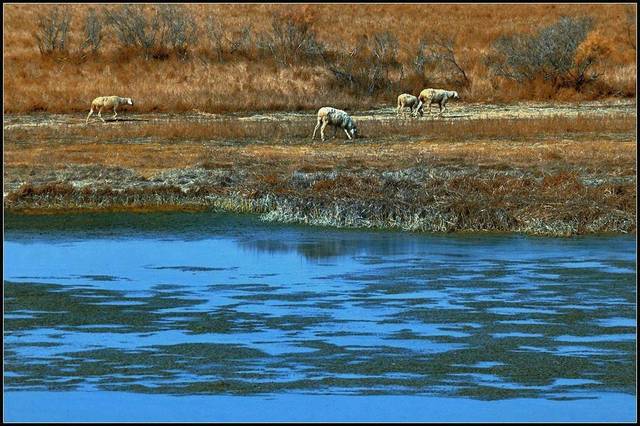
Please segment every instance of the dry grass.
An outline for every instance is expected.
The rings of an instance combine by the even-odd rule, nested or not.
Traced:
[[[130,210],[190,208],[208,206],[228,211],[262,213],[265,220],[345,227],[399,228],[404,230],[441,232],[478,231],[522,232],[555,236],[605,232],[635,232],[635,205],[637,201],[634,182],[608,183],[588,187],[576,172],[558,171],[539,179],[521,175],[419,177],[391,178],[381,175],[338,174],[331,178],[311,179],[306,187],[295,180],[281,178],[277,174],[258,175],[254,181],[227,189],[214,185],[194,185],[186,190],[172,184],[114,191],[108,188],[75,188],[68,184],[51,183],[42,185],[24,184],[5,198],[5,207],[15,211],[26,212],[77,209]]]
[[[271,142],[281,144],[310,143],[315,123],[314,118],[307,120],[271,121],[241,121],[234,119],[203,122],[176,121],[170,122],[146,122],[124,125],[96,123],[99,131],[93,126],[71,126],[18,128],[5,130],[5,136],[8,141],[19,143],[66,143],[70,141],[101,143],[123,142],[127,143],[147,141],[160,138],[167,143],[176,144],[191,141],[231,141],[239,143]],[[488,138],[515,140],[539,139],[552,136],[596,133],[602,135],[608,135],[634,132],[637,118],[627,115],[600,117],[596,119],[589,115],[569,117],[557,115],[542,118],[508,119],[432,120],[427,119],[403,121],[393,120],[379,120],[364,118],[357,120],[361,137],[354,143],[365,143],[402,137],[455,142]],[[345,137],[338,133],[334,141],[341,141]],[[328,137],[332,136],[332,130],[328,129]]]
[[[421,121],[405,124],[370,121],[361,123],[363,133],[377,136],[349,141],[338,138],[324,142],[309,143],[314,123],[309,124],[227,121],[203,123],[150,123],[122,126],[102,126],[98,135],[92,127],[22,128],[5,130],[4,168],[41,166],[56,169],[75,164],[130,168],[148,176],[160,170],[185,168],[198,166],[207,169],[230,169],[271,170],[285,175],[296,170],[305,172],[360,169],[397,170],[417,165],[452,164],[500,168],[528,167],[542,170],[555,165],[568,165],[613,173],[617,170],[635,170],[635,117],[615,116],[596,119],[578,116],[515,120]]]
[[[400,49],[398,59],[409,67],[419,39],[423,34],[423,25],[405,25],[418,17],[424,23],[438,22],[446,15],[448,24],[438,28],[455,38],[456,48],[472,83],[461,94],[470,101],[504,101],[520,99],[548,99],[579,100],[609,95],[635,97],[636,51],[629,44],[620,28],[630,5],[619,4],[461,5],[452,4],[438,5],[317,4],[313,5],[199,4],[186,6],[195,14],[198,26],[208,14],[215,14],[225,28],[238,28],[251,23],[254,32],[269,31],[271,13],[286,9],[307,17],[320,40],[335,49],[354,46],[360,36],[388,30],[398,39]],[[70,34],[71,57],[41,57],[33,38],[37,14],[49,6],[22,4],[4,5],[3,37],[4,57],[4,112],[30,112],[35,111],[68,112],[85,110],[91,99],[100,95],[113,94],[134,97],[137,111],[186,111],[196,108],[209,112],[260,110],[310,110],[325,102],[345,108],[369,106],[391,102],[398,93],[391,93],[375,98],[343,93],[336,87],[332,75],[320,65],[303,64],[282,68],[251,55],[238,55],[221,64],[212,61],[213,52],[201,33],[190,60],[184,62],[176,58],[146,61],[134,51],[121,50],[112,35],[107,35],[99,54],[82,59],[73,54],[81,42],[83,20],[89,9],[89,5],[70,5],[73,15]],[[604,43],[613,47],[601,85],[583,93],[568,91],[556,93],[545,83],[535,82],[529,85],[516,85],[492,80],[483,62],[487,49],[498,36],[518,32],[532,32],[564,16],[593,16],[596,20],[596,28]],[[408,78],[400,91],[418,92],[426,82],[417,78]]]

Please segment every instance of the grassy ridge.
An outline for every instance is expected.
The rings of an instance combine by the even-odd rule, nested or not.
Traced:
[[[436,26],[439,32],[453,39],[457,58],[469,77],[471,83],[466,87],[455,87],[466,100],[484,102],[535,99],[581,100],[610,96],[635,96],[636,84],[635,27],[632,38],[626,30],[627,17],[635,14],[635,6],[622,4],[458,5],[375,5],[371,4],[261,5],[187,5],[199,29],[188,60],[170,56],[160,59],[145,59],[134,49],[123,49],[111,30],[106,29],[101,47],[97,53],[89,55],[78,53],[84,38],[84,20],[92,5],[69,5],[72,14],[68,44],[70,52],[67,56],[41,56],[34,37],[39,14],[48,12],[49,5],[4,5],[4,112],[19,113],[37,111],[68,112],[85,110],[93,97],[109,94],[134,97],[137,111],[190,111],[195,108],[208,112],[263,110],[313,110],[323,103],[354,109],[392,103],[399,92],[417,93],[426,85],[452,84],[434,70],[428,70],[423,76],[412,75],[411,70],[420,38]],[[370,96],[358,91],[345,91],[336,82],[335,76],[322,64],[300,62],[284,67],[256,53],[255,42],[240,53],[226,52],[222,63],[204,32],[206,18],[213,15],[228,37],[234,37],[240,29],[250,25],[253,35],[271,31],[271,14],[285,11],[308,23],[319,41],[329,46],[329,55],[354,47],[361,41],[384,31],[390,31],[398,42],[397,60],[403,64],[404,79],[392,87],[396,92],[386,91]],[[485,56],[492,43],[500,36],[515,34],[530,34],[562,17],[593,17],[595,24],[591,40],[607,52],[599,84],[579,93],[569,88],[557,90],[543,80],[523,84],[497,79],[491,75],[485,63]]]

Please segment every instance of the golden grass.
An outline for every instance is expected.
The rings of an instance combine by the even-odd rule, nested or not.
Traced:
[[[180,144],[186,141],[232,141],[240,143],[271,142],[287,144],[310,143],[315,125],[314,117],[307,120],[267,121],[242,121],[233,119],[203,122],[189,121],[165,121],[130,123],[114,123],[104,124],[96,120],[87,126],[36,127],[5,129],[6,140],[24,143],[65,143],[71,140],[96,143],[123,142],[130,143],[161,139],[167,143]],[[595,118],[590,115],[565,116],[557,115],[538,118],[508,119],[503,118],[458,120],[423,119],[406,121],[394,120],[379,120],[362,117],[357,119],[360,136],[355,142],[364,142],[401,137],[424,138],[428,140],[459,141],[483,138],[512,139],[533,139],[556,135],[596,133],[603,135],[634,132],[636,125],[636,117],[629,115],[613,115]],[[344,134],[336,133],[336,140],[344,140]],[[333,134],[332,128],[328,128],[326,137],[330,138]],[[317,133],[316,142],[321,137]]]
[[[426,4],[422,5],[340,4],[283,5],[271,4],[192,4],[186,6],[195,14],[198,25],[203,25],[206,15],[215,14],[225,28],[238,28],[251,23],[254,32],[269,31],[271,13],[287,9],[310,18],[319,40],[335,48],[353,46],[361,35],[369,36],[380,31],[391,31],[399,41],[399,60],[409,66],[425,27],[446,17],[448,24],[439,26],[438,30],[455,37],[457,52],[473,83],[463,93],[465,99],[476,101],[527,99],[549,99],[578,100],[605,95],[635,96],[636,51],[628,45],[619,24],[626,20],[626,4]],[[234,57],[222,64],[211,62],[211,49],[203,34],[193,50],[194,56],[187,63],[176,59],[146,61],[134,52],[121,51],[113,35],[107,34],[100,55],[83,60],[42,58],[33,39],[38,14],[50,5],[5,4],[3,28],[4,66],[4,113],[37,111],[68,112],[85,110],[91,99],[100,95],[113,94],[134,97],[137,111],[187,111],[195,108],[209,112],[260,110],[309,110],[326,103],[345,108],[369,106],[389,101],[383,97],[398,95],[389,93],[378,99],[346,94],[337,89],[329,72],[318,65],[297,65],[286,70],[254,58]],[[483,62],[483,56],[497,36],[519,32],[532,32],[564,16],[590,16],[596,18],[596,29],[612,51],[603,81],[609,89],[579,94],[569,90],[558,95],[544,83],[522,86],[503,83],[496,87]],[[83,19],[91,5],[70,5],[73,15],[70,43],[73,52],[81,42]],[[402,91],[419,92],[422,82],[409,79]],[[425,25],[406,25],[417,20]]]
[[[49,129],[14,129],[5,131],[4,161],[6,170],[15,167],[37,167],[62,168],[76,164],[131,168],[148,177],[159,170],[193,167],[260,170],[267,169],[286,174],[293,171],[348,170],[366,168],[381,170],[396,170],[417,165],[458,164],[486,167],[529,167],[543,169],[552,165],[568,165],[606,170],[611,174],[618,170],[635,171],[635,119],[627,117],[598,120],[562,119],[553,117],[546,119],[518,120],[503,120],[503,123],[461,122],[454,126],[442,121],[436,131],[430,126],[426,137],[415,136],[408,140],[398,141],[391,132],[386,136],[352,142],[336,139],[323,143],[310,144],[309,132],[305,131],[286,142],[272,137],[256,144],[255,138],[228,142],[225,137],[217,138],[215,123],[203,124],[177,123],[175,127],[152,124],[110,128],[97,139],[92,130],[84,127],[63,128],[52,134]],[[260,130],[272,133],[271,123],[250,123],[249,132]],[[610,135],[599,134],[604,128]]]

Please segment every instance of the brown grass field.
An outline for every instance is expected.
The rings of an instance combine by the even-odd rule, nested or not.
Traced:
[[[418,4],[385,5],[377,4],[191,4],[186,6],[198,26],[197,39],[190,48],[190,55],[186,61],[170,55],[161,59],[145,59],[134,49],[122,47],[112,31],[105,29],[102,45],[95,55],[80,50],[84,36],[84,20],[90,8],[101,9],[96,5],[69,5],[71,20],[66,54],[40,55],[35,38],[39,14],[49,14],[53,5],[3,4],[4,113],[23,113],[39,111],[70,112],[85,110],[93,97],[110,94],[133,97],[137,101],[136,110],[143,112],[185,112],[196,108],[206,112],[315,110],[321,103],[356,109],[392,103],[399,92],[417,93],[427,84],[449,84],[433,75],[409,75],[414,54],[421,37],[437,28],[439,34],[453,38],[456,54],[470,81],[468,87],[450,87],[459,91],[465,100],[479,102],[509,102],[519,100],[549,100],[576,101],[614,96],[634,98],[636,89],[635,23],[631,28],[628,17],[636,14],[636,6],[629,4]],[[357,41],[388,30],[398,41],[397,59],[404,65],[406,76],[393,87],[398,93],[384,91],[371,95],[341,89],[330,72],[320,64],[300,62],[283,67],[266,58],[258,56],[251,46],[241,54],[227,54],[222,63],[216,60],[213,48],[204,31],[206,16],[214,16],[231,39],[240,28],[251,24],[252,35],[270,31],[272,13],[287,13],[295,19],[308,23],[319,41],[327,45],[330,53],[355,47]],[[499,36],[519,33],[530,34],[562,17],[592,17],[596,25],[585,42],[597,45],[602,53],[598,71],[602,73],[597,83],[579,91],[568,88],[557,89],[542,80],[524,84],[498,79],[490,74],[484,60],[490,46]]]

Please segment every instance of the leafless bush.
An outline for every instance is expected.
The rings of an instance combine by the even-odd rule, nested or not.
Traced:
[[[143,4],[124,4],[116,8],[105,10],[106,20],[113,28],[118,39],[124,47],[138,47],[144,52],[145,58],[164,58],[168,56],[169,52],[173,52],[184,58],[188,55],[190,48],[197,40],[197,27],[193,18],[181,5],[165,4],[154,7],[152,12],[146,14]]]
[[[112,27],[120,43],[125,47],[139,47],[144,51],[145,57],[149,58],[155,45],[157,35],[159,27],[158,14],[148,19],[145,14],[143,5],[137,4],[122,4],[118,8],[110,9],[105,9],[106,22]]]
[[[495,75],[520,82],[531,81],[541,76],[545,81],[549,81],[556,87],[572,86],[579,90],[584,84],[597,79],[599,75],[593,71],[593,66],[602,58],[592,55],[582,55],[579,59],[576,55],[578,48],[593,28],[593,21],[590,17],[577,18],[563,17],[558,22],[542,29],[533,35],[519,34],[499,37],[492,45],[492,50],[486,58],[486,64]]]
[[[228,31],[222,26],[215,16],[209,15],[205,21],[205,27],[204,25],[205,34],[213,51],[215,52],[218,62],[224,62],[225,52],[231,55],[238,53],[246,53],[250,51],[252,42],[252,25],[246,25],[239,30],[232,33],[231,39],[225,35]]]
[[[248,52],[252,43],[252,25],[247,25],[238,31],[234,32],[232,37],[229,41],[229,53],[232,54],[239,52]]]
[[[270,56],[278,63],[285,66],[289,66],[296,62],[303,60],[308,62],[312,62],[321,58],[324,52],[324,46],[316,39],[316,35],[311,26],[311,22],[303,17],[289,14],[274,14],[271,23],[271,31],[263,32],[259,34],[256,43],[259,51],[266,56]]]
[[[66,52],[67,48],[66,44],[68,35],[69,27],[71,20],[71,14],[68,7],[61,8],[55,7],[48,12],[38,17],[38,28],[35,36],[40,53],[44,55],[56,52]]]
[[[188,56],[190,49],[197,41],[198,30],[193,16],[181,5],[169,4],[163,4],[158,6],[158,11],[160,26],[160,35],[159,44],[160,48],[167,48],[177,54],[182,58],[186,58]]]
[[[224,30],[219,22],[215,16],[209,15],[205,21],[205,34],[217,56],[219,62],[223,62],[224,58],[225,41]]]
[[[636,32],[637,28],[636,23],[637,18],[636,9],[637,6],[631,5],[627,5],[625,12],[625,21],[623,22],[623,26],[627,44],[633,49],[636,50]]]
[[[443,35],[432,35],[421,39],[418,51],[413,63],[415,72],[420,76],[424,76],[427,70],[435,74],[435,78],[449,84],[454,84],[458,86],[469,86],[470,80],[456,55],[454,37]]]
[[[418,46],[417,51],[412,63],[414,73],[421,78],[425,78],[426,73],[425,73],[427,66],[428,61],[425,52],[425,50],[427,43],[423,38]]]
[[[81,50],[86,47],[90,47],[92,52],[96,53],[99,49],[103,39],[103,35],[102,31],[103,27],[103,23],[100,17],[96,13],[94,8],[90,8],[87,16],[85,20],[85,25],[84,29],[85,33],[85,40],[81,46]]]
[[[397,58],[398,50],[398,42],[394,35],[388,32],[374,34],[372,38],[361,37],[354,48],[340,51],[336,55],[335,60],[326,60],[325,64],[335,77],[340,85],[348,87],[352,90],[372,95],[383,90],[391,91],[396,89],[397,83],[403,79],[403,68]]]

